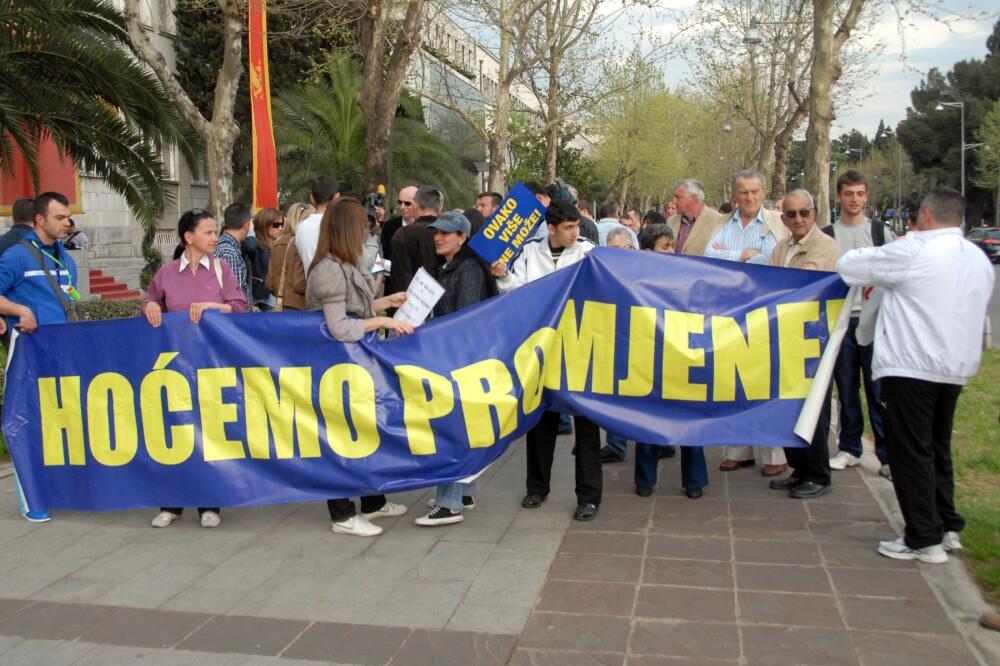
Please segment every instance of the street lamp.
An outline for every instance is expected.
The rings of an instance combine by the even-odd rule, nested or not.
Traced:
[[[751,17],[749,26],[745,31],[742,42],[747,46],[759,45],[763,43],[764,39],[759,29],[763,25],[782,25],[797,24],[797,21],[759,21],[758,19]]]
[[[858,153],[859,155],[858,166],[860,170],[863,161],[864,155],[864,147],[860,148],[848,148],[844,149],[844,153]]]
[[[964,119],[964,102],[939,102],[934,109],[936,111],[942,111],[947,107],[960,108],[960,137],[961,153],[960,188],[963,199],[963,206],[965,197],[965,150],[968,146],[965,142]],[[964,221],[964,209],[963,211],[963,223]]]

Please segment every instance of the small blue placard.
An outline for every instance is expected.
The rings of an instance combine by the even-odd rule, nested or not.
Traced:
[[[544,217],[546,209],[523,183],[517,182],[496,211],[486,222],[481,230],[469,242],[470,247],[485,260],[491,263],[497,261],[509,264],[517,257],[524,243],[531,237],[536,226]]]

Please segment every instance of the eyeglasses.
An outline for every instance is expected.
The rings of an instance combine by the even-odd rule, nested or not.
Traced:
[[[812,211],[812,209],[805,209],[793,210],[792,209],[783,211],[782,215],[787,219],[791,220],[796,218],[797,216],[803,219],[807,219]]]
[[[402,206],[408,206],[413,205],[414,202],[412,201],[397,200],[397,205]]]
[[[271,228],[279,229],[283,228],[285,223],[282,221],[275,221],[270,224]]]

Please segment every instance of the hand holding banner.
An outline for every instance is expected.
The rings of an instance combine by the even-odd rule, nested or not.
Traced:
[[[469,246],[481,257],[490,263],[498,261],[509,265],[518,255],[525,241],[530,238],[537,224],[544,219],[546,209],[523,183],[517,182],[501,204],[479,232],[469,240]]]

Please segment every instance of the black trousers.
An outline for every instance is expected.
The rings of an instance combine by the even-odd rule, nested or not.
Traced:
[[[602,495],[602,467],[600,457],[600,441],[599,428],[589,420],[581,416],[574,416],[576,447],[575,463],[576,481],[576,492],[578,503],[587,503],[600,504]],[[545,498],[550,492],[551,471],[559,422],[559,412],[546,411],[536,426],[528,432],[526,437],[527,469],[526,487],[528,494],[537,494]]]
[[[900,377],[887,377],[882,380],[882,396],[886,405],[886,430],[893,485],[905,523],[904,540],[910,548],[921,548],[941,543],[945,531],[962,531],[965,521],[955,510],[951,441],[954,413],[962,386]]]
[[[353,500],[348,498],[327,499],[327,507],[332,522],[342,522],[358,514]],[[374,496],[361,496],[361,513],[370,513],[380,510],[387,502],[385,495],[376,495]]]
[[[810,481],[823,485],[831,485],[831,471],[829,463],[829,448],[828,443],[831,415],[832,386],[828,386],[824,401],[816,426],[812,440],[806,448],[784,448],[787,463],[792,469],[792,476],[803,481]]]

